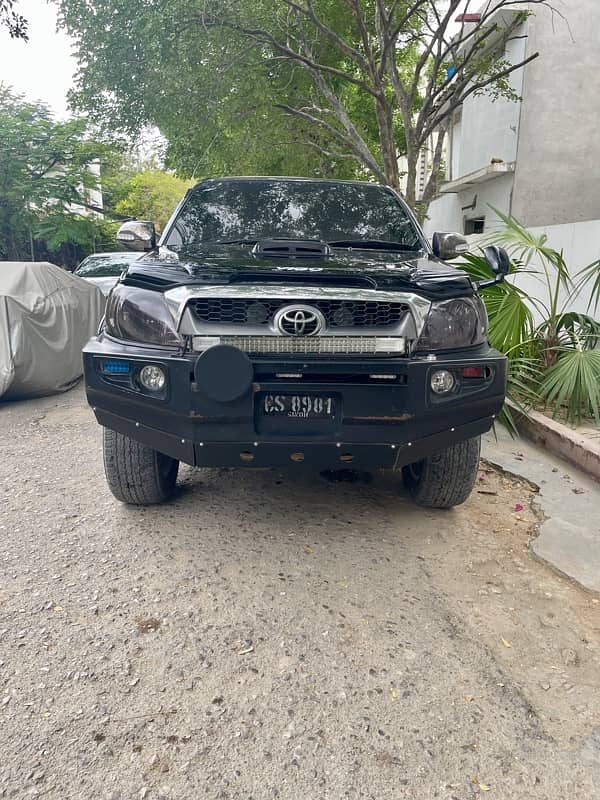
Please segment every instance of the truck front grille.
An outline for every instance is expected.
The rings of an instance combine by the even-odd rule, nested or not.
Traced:
[[[275,315],[280,308],[292,304],[308,305],[318,309],[325,318],[328,328],[381,328],[392,327],[398,324],[408,310],[408,306],[400,302],[390,302],[347,300],[309,299],[258,299],[209,297],[194,300],[189,304],[196,318],[203,323],[263,326],[271,325]]]

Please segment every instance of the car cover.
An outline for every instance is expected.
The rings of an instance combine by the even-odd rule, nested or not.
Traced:
[[[67,390],[83,373],[81,350],[90,337],[95,334],[104,311],[105,299],[99,288],[67,272],[55,265],[44,262],[0,262],[0,399],[19,398],[44,395]]]

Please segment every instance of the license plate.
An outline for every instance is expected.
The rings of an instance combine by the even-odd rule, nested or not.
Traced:
[[[335,400],[332,396],[287,394],[263,394],[260,403],[261,412],[266,417],[285,417],[293,419],[329,419],[335,417]]]

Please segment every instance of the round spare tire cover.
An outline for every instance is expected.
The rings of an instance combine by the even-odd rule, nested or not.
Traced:
[[[196,362],[194,370],[195,380],[201,393],[215,401],[222,402],[230,402],[238,399],[247,393],[252,383],[253,377],[253,366],[247,355],[235,347],[227,345],[217,345],[210,348],[200,355]]]

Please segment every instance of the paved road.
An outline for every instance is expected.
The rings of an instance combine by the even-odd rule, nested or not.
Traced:
[[[535,523],[531,487],[483,470],[478,491],[466,505],[452,512],[429,512],[413,507],[393,477],[377,475],[352,482],[331,482],[313,474],[297,478],[290,473],[183,470],[181,492],[171,504],[146,510],[121,506],[107,493],[102,474],[99,431],[78,388],[63,396],[0,406],[0,797],[236,799],[355,799],[582,798],[600,797],[600,604],[531,558],[527,546]]]

